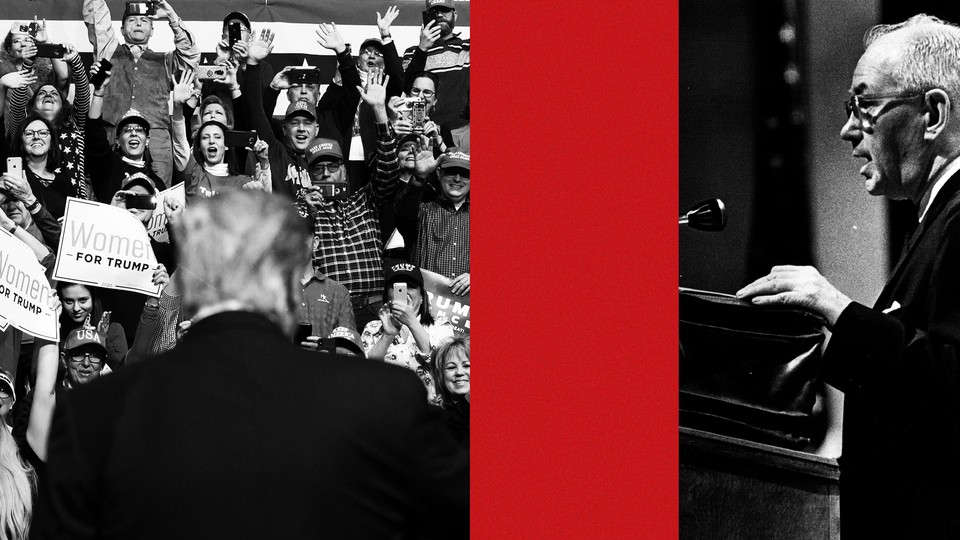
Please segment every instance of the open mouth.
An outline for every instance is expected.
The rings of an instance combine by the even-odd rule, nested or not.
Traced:
[[[214,146],[213,146],[206,148],[206,152],[207,156],[212,158],[216,156],[218,152],[218,148]]]

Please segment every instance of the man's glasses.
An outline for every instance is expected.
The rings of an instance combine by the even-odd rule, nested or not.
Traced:
[[[422,95],[427,98],[432,96],[436,93],[432,90],[422,89],[414,87],[410,89],[410,94],[414,96]]]
[[[23,138],[31,139],[35,137],[44,138],[50,135],[50,131],[47,129],[41,129],[37,130],[23,130]]]
[[[9,399],[13,396],[12,395],[8,389],[4,388],[0,388],[0,400],[4,400]]]
[[[327,162],[323,163],[316,163],[313,167],[317,172],[321,172],[325,169],[328,174],[335,174],[340,168],[343,162]]]
[[[94,355],[98,353],[84,352],[86,353],[72,353],[70,357],[71,361],[75,363],[80,364],[87,360],[92,366],[98,366],[103,363],[103,359]]]
[[[137,125],[126,125],[121,131],[122,133],[127,134],[144,134],[146,131],[144,127]]]
[[[379,58],[383,58],[383,54],[378,50],[374,48],[370,47],[369,47],[362,50],[360,53],[365,54]]]
[[[850,99],[844,102],[844,108],[846,115],[848,120],[851,114],[859,121],[864,128],[870,128],[875,125],[880,115],[892,109],[894,106],[914,100],[918,98],[923,98],[926,94],[925,90],[924,92],[914,92],[897,94],[877,95],[855,95],[850,97]],[[871,114],[865,111],[865,108],[873,106],[886,99],[886,101],[877,112]]]

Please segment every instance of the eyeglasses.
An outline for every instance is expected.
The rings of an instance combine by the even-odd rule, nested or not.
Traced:
[[[410,91],[411,95],[417,96],[422,94],[423,96],[428,98],[434,95],[436,91],[426,89],[422,89],[414,87],[412,87]]]
[[[853,95],[849,100],[844,102],[844,109],[848,120],[851,114],[860,122],[863,127],[868,129],[875,125],[880,115],[892,109],[894,106],[914,100],[918,98],[922,98],[926,95],[926,91],[896,94],[878,95]],[[863,109],[884,100],[887,100],[875,114],[868,113]]]
[[[128,134],[142,134],[146,133],[146,129],[139,125],[126,125],[121,131],[121,133]]]
[[[379,58],[383,58],[383,54],[380,51],[376,49],[371,47],[367,47],[361,51],[361,54],[365,54]]]
[[[50,131],[47,129],[41,129],[37,130],[23,130],[23,138],[31,139],[35,137],[44,138],[50,135]]]
[[[329,174],[335,174],[340,168],[343,162],[327,162],[323,163],[318,163],[312,166],[317,172],[321,172],[325,169]]]
[[[12,394],[5,388],[0,388],[0,400],[4,400],[8,399],[12,397]]]
[[[72,353],[70,358],[72,362],[79,364],[84,362],[84,360],[88,361],[92,366],[98,366],[103,363],[103,359],[98,357],[93,356],[98,353],[84,352],[86,353]]]

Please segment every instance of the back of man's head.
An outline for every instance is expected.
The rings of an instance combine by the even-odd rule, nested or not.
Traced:
[[[258,312],[272,319],[285,330],[292,333],[295,323],[291,313],[295,313],[300,294],[297,283],[310,260],[311,242],[307,229],[288,198],[255,191],[237,190],[192,203],[175,226],[179,266],[174,275],[183,293],[183,307],[186,319],[206,308],[235,308]]]

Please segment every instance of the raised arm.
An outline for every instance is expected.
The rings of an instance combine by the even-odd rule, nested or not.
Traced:
[[[263,109],[262,89],[260,83],[260,63],[272,52],[274,35],[270,29],[263,29],[258,36],[251,35],[251,39],[248,49],[246,76],[241,90],[246,97],[247,113],[251,126],[257,133],[259,138],[271,146],[281,144],[273,132],[266,114]]]
[[[169,3],[161,0],[157,5],[156,14],[153,18],[157,20],[166,19],[169,23],[174,39],[175,50],[167,53],[168,65],[171,77],[175,77],[187,69],[195,69],[200,59],[200,53],[193,36],[187,29],[182,26],[182,20],[176,13]]]
[[[60,357],[58,344],[37,338],[33,361],[37,364],[37,377],[26,436],[27,441],[33,451],[41,461],[47,462],[47,446],[52,418],[56,403],[56,397],[55,390]]]
[[[116,49],[120,44],[112,25],[111,14],[105,0],[84,0],[82,11],[83,20],[87,28],[89,42],[94,46],[94,59],[111,59]]]
[[[399,14],[399,9],[395,6],[391,6],[386,11],[383,16],[377,11],[377,24],[383,46],[384,71],[390,77],[390,81],[387,87],[387,98],[402,95],[404,84],[404,73],[401,61],[391,34],[391,26],[393,22]]]
[[[396,140],[389,129],[386,108],[386,86],[389,82],[389,77],[377,70],[367,73],[367,82],[365,88],[357,87],[364,101],[372,107],[376,124],[377,142],[377,157],[376,168],[372,180],[361,189],[369,189],[374,207],[379,209],[394,196],[398,182],[400,168],[397,153]]]

